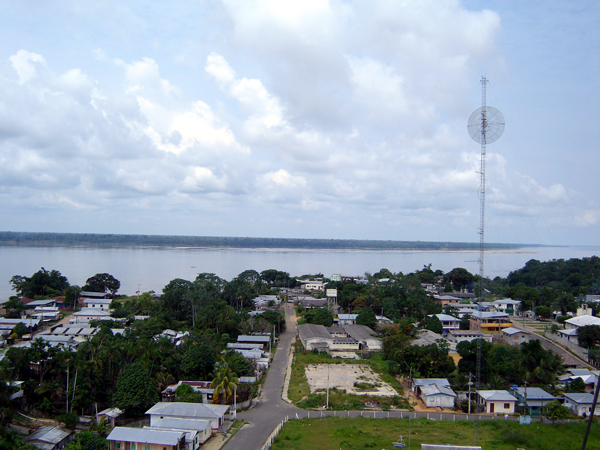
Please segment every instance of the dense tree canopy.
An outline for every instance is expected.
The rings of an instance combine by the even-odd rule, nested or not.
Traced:
[[[148,372],[141,363],[134,363],[125,367],[118,377],[116,388],[113,399],[114,405],[123,410],[130,416],[141,416],[159,400],[156,384],[151,378]]]
[[[363,307],[357,311],[358,315],[355,322],[359,325],[364,325],[374,330],[377,324],[377,319],[375,314],[372,308],[368,307]]]
[[[110,293],[111,296],[114,296],[120,287],[120,281],[119,281],[111,275],[107,273],[99,273],[91,277],[86,280],[86,284],[83,288],[84,291],[106,293]]]
[[[31,277],[27,277],[18,275],[13,276],[10,281],[12,287],[20,297],[37,298],[44,298],[62,295],[64,291],[69,285],[67,278],[61,275],[59,271],[54,270],[48,271],[42,267],[38,272],[34,273]]]

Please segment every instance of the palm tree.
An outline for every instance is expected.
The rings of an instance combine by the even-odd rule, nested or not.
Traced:
[[[218,404],[222,393],[223,394],[225,403],[227,404],[233,393],[234,389],[237,385],[238,379],[237,375],[233,372],[225,360],[223,355],[221,358],[221,362],[217,364],[217,371],[212,375],[213,379],[210,386],[213,390],[213,397],[212,404]]]

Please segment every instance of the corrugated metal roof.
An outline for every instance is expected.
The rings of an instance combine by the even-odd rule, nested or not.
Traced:
[[[112,441],[131,442],[162,445],[177,445],[184,436],[186,432],[180,431],[164,431],[150,430],[138,428],[122,427],[115,427],[106,439]]]
[[[58,426],[53,427],[42,427],[37,430],[25,438],[24,437],[24,441],[38,441],[48,443],[55,445],[59,443],[70,435],[72,432],[64,429]]]
[[[230,405],[219,405],[195,403],[187,403],[179,402],[173,403],[167,402],[163,403],[162,402],[156,404],[146,412],[146,414],[187,418],[205,418],[210,419],[223,417],[229,409]]]
[[[186,430],[204,431],[211,426],[210,421],[206,420],[189,419],[177,418],[164,418],[153,421],[153,427],[166,428],[170,428]]]
[[[476,392],[487,401],[496,401],[515,402],[518,400],[506,390],[481,390]]]

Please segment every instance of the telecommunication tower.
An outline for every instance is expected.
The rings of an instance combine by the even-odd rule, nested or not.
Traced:
[[[485,203],[486,181],[485,175],[486,163],[486,145],[494,142],[500,138],[503,133],[505,126],[504,117],[498,109],[486,105],[486,86],[488,82],[486,77],[482,76],[481,80],[482,88],[482,106],[473,112],[469,118],[467,127],[469,134],[474,141],[481,144],[480,175],[480,186],[479,190],[480,204],[480,226],[479,230],[480,240],[479,259],[478,310],[481,311],[481,302],[484,297],[484,261],[485,239]],[[477,339],[477,346],[476,375],[476,387],[478,390],[480,386],[481,368],[481,339]],[[476,421],[475,428],[475,444],[477,443],[478,421]]]

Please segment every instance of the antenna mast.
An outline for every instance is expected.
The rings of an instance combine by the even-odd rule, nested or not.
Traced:
[[[488,107],[486,103],[486,86],[488,82],[486,77],[482,76],[481,80],[482,88],[482,107],[473,112],[470,117],[468,123],[468,130],[472,139],[481,144],[480,177],[480,186],[479,190],[480,202],[480,225],[479,232],[480,236],[479,267],[478,300],[478,311],[481,312],[481,303],[484,298],[484,278],[485,224],[485,202],[486,180],[485,176],[486,162],[486,147],[487,143],[493,143],[503,134],[505,124],[503,116],[496,108]],[[477,344],[476,367],[476,389],[480,389],[482,348],[482,339],[478,339]],[[474,437],[475,444],[477,444],[478,432],[478,417],[476,417]]]

